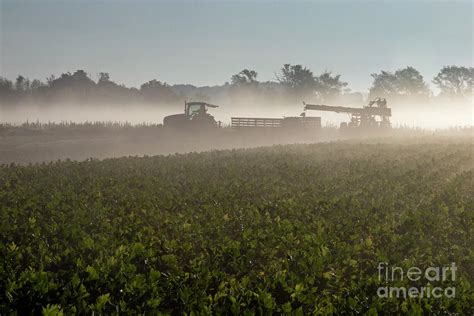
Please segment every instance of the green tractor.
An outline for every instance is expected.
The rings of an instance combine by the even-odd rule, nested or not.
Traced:
[[[165,117],[162,124],[166,127],[180,128],[183,129],[191,128],[206,129],[211,128],[220,127],[221,124],[215,120],[214,116],[208,113],[208,108],[216,108],[219,106],[203,102],[185,102],[184,113],[171,115]]]

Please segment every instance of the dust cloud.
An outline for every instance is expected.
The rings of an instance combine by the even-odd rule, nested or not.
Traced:
[[[20,125],[26,122],[39,122],[44,123],[53,122],[57,123],[64,122],[84,123],[87,122],[117,122],[135,124],[161,124],[164,116],[183,110],[180,106],[165,105],[155,106],[142,104],[120,105],[105,104],[95,105],[79,105],[70,103],[48,106],[31,104],[25,105],[18,105],[14,107],[0,107],[0,122]]]
[[[164,105],[142,104],[118,105],[109,104],[91,105],[81,105],[70,103],[48,106],[32,104],[0,107],[0,163],[31,163],[52,161],[60,159],[84,160],[90,158],[104,158],[197,152],[210,150],[240,148],[295,143],[308,143],[360,137],[399,137],[432,135],[435,130],[437,134],[458,134],[462,136],[472,137],[473,109],[472,102],[434,101],[422,103],[399,102],[387,105],[392,108],[391,122],[393,127],[390,134],[368,133],[357,133],[343,134],[339,129],[340,123],[351,121],[348,114],[306,110],[305,115],[321,117],[322,130],[307,130],[298,132],[272,129],[265,130],[237,131],[230,128],[231,117],[251,117],[278,118],[299,116],[304,110],[303,102],[265,102],[253,100],[237,101],[226,99],[210,100],[220,107],[208,110],[223,127],[212,131],[191,131],[166,128],[162,126],[163,118],[168,115],[183,113],[185,104]],[[328,105],[359,107],[365,106],[360,103],[347,103],[336,101]],[[35,122],[57,124],[39,125]]]
[[[162,124],[164,116],[181,113],[184,107],[178,105],[158,106],[140,104],[127,106],[102,105],[97,106],[65,104],[46,107],[34,105],[18,106],[13,108],[5,107],[0,107],[0,123],[6,123],[20,125],[26,122],[39,122],[43,123],[54,122],[73,122],[77,123],[94,122],[117,122],[135,124]],[[430,130],[457,127],[471,126],[474,121],[474,109],[473,104],[468,102],[462,103],[444,103],[418,104],[403,104],[392,108],[392,126],[399,127],[421,128]],[[219,108],[213,109],[211,114],[224,125],[230,124],[231,117],[253,117],[276,118],[299,116],[303,111],[303,104],[236,104],[226,104],[221,102]],[[323,126],[339,126],[341,122],[346,122],[350,120],[350,115],[343,113],[338,113],[311,111],[306,111],[306,116],[321,116]]]

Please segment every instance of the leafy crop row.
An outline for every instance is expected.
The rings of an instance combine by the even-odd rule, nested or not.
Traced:
[[[27,166],[2,166],[0,173],[0,314],[39,312],[46,314],[75,313],[147,313],[157,311],[180,314],[193,312],[247,314],[290,313],[302,314],[377,313],[439,312],[470,313],[474,302],[474,207],[472,144],[464,141],[456,143],[439,142],[431,144],[364,144],[345,142],[326,144],[279,146],[247,150],[223,151],[162,157],[109,159],[78,162],[69,161]],[[376,291],[383,283],[378,278],[377,265],[381,261],[404,267],[444,266],[455,261],[458,267],[455,298],[379,298]],[[406,287],[409,281],[403,280],[397,285]]]

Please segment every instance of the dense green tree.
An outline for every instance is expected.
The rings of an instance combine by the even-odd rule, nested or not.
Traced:
[[[281,69],[281,74],[277,78],[280,83],[285,87],[286,87],[289,93],[294,95],[294,96],[306,98],[307,97],[312,96],[317,85],[315,78],[312,71],[308,68],[298,65],[285,64]]]
[[[474,67],[466,68],[468,67],[450,66],[444,66],[441,70],[433,80],[433,83],[439,88],[442,95],[453,97],[465,97],[472,98],[472,93],[474,78]]]
[[[243,70],[237,74],[233,75],[231,78],[231,82],[233,85],[240,86],[255,86],[258,84],[257,77],[258,75],[256,71],[252,70],[245,69]]]
[[[416,96],[425,96],[429,94],[429,89],[422,76],[419,71],[412,67],[406,67],[406,68],[395,71],[397,93],[401,95]]]
[[[29,79],[26,78],[21,75],[20,75],[16,78],[15,85],[15,90],[17,90],[19,92],[28,91],[30,87],[30,83]]]
[[[388,97],[396,94],[397,89],[396,88],[396,81],[397,81],[396,77],[393,73],[386,71],[381,71],[380,75],[375,73],[371,75],[373,79],[372,87],[369,90],[369,95],[371,98],[376,97]]]
[[[325,70],[322,74],[315,78],[316,82],[316,94],[319,100],[326,102],[334,100],[336,97],[340,96],[344,92],[350,91],[347,89],[348,83],[340,80],[341,75],[335,75],[333,76],[331,72]]]
[[[8,80],[7,78],[1,77],[0,78],[0,93],[4,93],[13,91],[13,85],[12,81]]]
[[[103,83],[107,83],[112,81],[110,81],[110,77],[109,73],[105,72],[101,72],[99,73],[98,84]]]
[[[140,93],[141,93],[145,101],[150,102],[159,102],[161,101],[167,103],[174,103],[180,100],[178,95],[173,91],[169,85],[163,82],[153,79],[141,85],[140,89]]]
[[[176,85],[172,87],[158,80],[152,80],[141,85],[140,89],[124,87],[111,80],[109,73],[101,71],[94,82],[84,70],[63,73],[57,77],[53,75],[46,79],[46,83],[36,79],[31,81],[21,74],[13,81],[0,77],[0,102],[4,104],[33,102],[43,104],[59,103],[64,101],[69,102],[111,104],[131,104],[144,101],[156,104],[177,102],[186,98],[193,98],[201,92],[211,99],[225,94],[236,100],[250,103],[255,102],[271,103],[276,100],[293,102],[302,100],[309,101],[316,98],[320,101],[329,103],[346,95],[349,90],[347,83],[341,80],[341,75],[333,75],[329,70],[315,77],[310,69],[301,65],[284,64],[277,76],[277,82],[258,82],[258,72],[247,68],[232,76],[230,82],[223,86],[182,88],[187,85]],[[369,90],[369,98],[382,97],[391,98],[390,102],[398,100],[419,100],[428,98],[431,94],[429,88],[420,72],[412,67],[405,67],[394,72],[384,71],[372,74],[373,82]],[[472,98],[472,93],[474,72],[473,67],[445,66],[432,81],[439,88],[441,96]]]
[[[406,67],[406,68],[398,70],[393,73],[387,71],[383,71],[379,74],[375,73],[371,75],[374,80],[372,86],[369,90],[369,98],[382,97],[424,97],[428,96],[430,92],[428,87],[419,71],[412,67]]]
[[[0,104],[2,105],[6,104],[11,101],[11,99],[14,93],[13,84],[13,82],[4,77],[0,77]]]
[[[231,99],[235,102],[240,103],[247,103],[255,101],[255,98],[259,97],[259,83],[257,80],[258,75],[256,71],[247,69],[243,69],[242,71],[236,74],[231,77],[231,83],[229,91],[229,95]]]
[[[40,88],[44,88],[46,85],[44,83],[37,79],[35,79],[31,82],[30,89],[34,91],[40,89]]]
[[[71,91],[75,91],[79,90],[89,89],[96,85],[95,83],[88,75],[84,70],[78,70],[71,74],[70,72],[64,73],[58,78],[51,76],[48,80],[49,86],[54,90],[58,90],[67,89]]]

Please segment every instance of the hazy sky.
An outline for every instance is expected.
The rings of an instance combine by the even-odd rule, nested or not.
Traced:
[[[303,2],[243,1],[223,2],[195,1],[43,1],[0,0],[0,40],[1,52],[0,75],[13,79],[19,74],[34,78],[44,79],[51,74],[84,69],[95,79],[100,71],[110,72],[112,80],[132,87],[154,78],[171,83],[190,83],[196,85],[216,85],[230,80],[231,75],[245,68],[255,69],[262,81],[275,80],[275,74],[284,63],[298,63],[309,67],[317,74],[327,69],[341,74],[354,90],[366,91],[371,82],[370,74],[384,69],[391,70],[411,65],[420,70],[428,81],[446,64],[472,66],[473,40],[473,1],[321,1]]]

